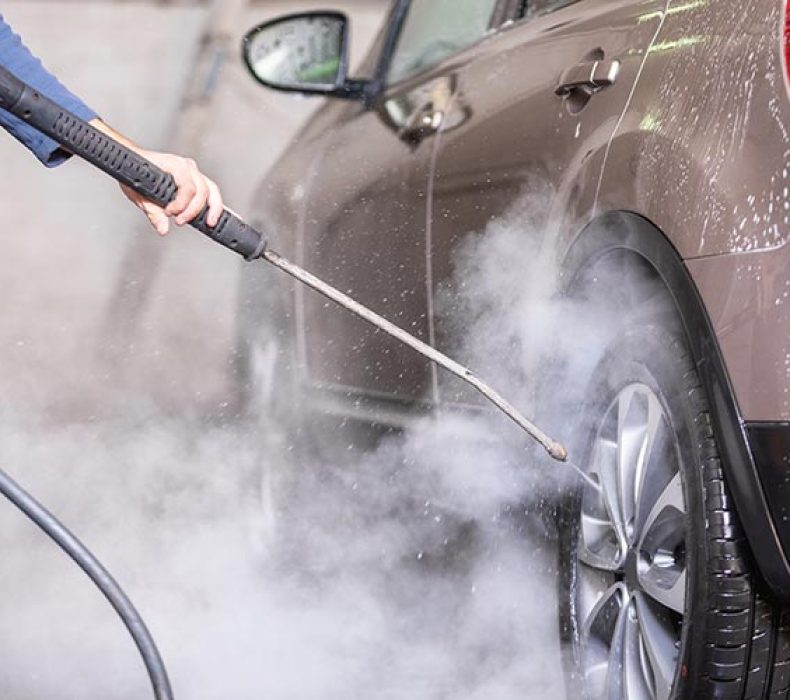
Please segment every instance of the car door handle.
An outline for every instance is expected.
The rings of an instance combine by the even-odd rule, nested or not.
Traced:
[[[569,68],[563,72],[558,86],[555,91],[558,96],[566,96],[577,90],[584,90],[590,93],[595,93],[612,85],[616,82],[620,68],[620,62],[616,60],[601,60],[590,62],[583,62]]]
[[[430,136],[436,134],[440,130],[445,118],[445,113],[442,109],[437,109],[431,101],[416,111],[409,119],[407,123],[401,130],[399,135],[401,139],[412,145],[417,145]]]

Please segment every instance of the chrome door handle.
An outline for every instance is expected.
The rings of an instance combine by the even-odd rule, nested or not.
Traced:
[[[584,90],[590,93],[594,93],[613,85],[616,81],[620,68],[620,62],[616,60],[603,60],[599,61],[580,63],[564,71],[559,84],[555,91],[558,96],[566,96],[577,90]]]
[[[423,130],[429,133],[436,133],[440,128],[444,119],[444,112],[436,108],[431,104],[420,110],[415,114],[410,122],[407,126],[407,130],[412,129]]]
[[[430,136],[438,133],[444,121],[445,113],[443,110],[435,108],[433,103],[429,103],[416,111],[401,130],[399,134],[401,139],[413,145],[417,145]]]

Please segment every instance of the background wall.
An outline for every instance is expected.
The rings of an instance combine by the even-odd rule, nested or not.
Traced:
[[[160,644],[182,698],[295,697],[265,685],[280,682],[280,630],[263,637],[258,626],[279,610],[265,608],[259,546],[249,537],[262,513],[256,482],[265,467],[258,448],[267,431],[245,436],[211,422],[233,398],[228,359],[233,344],[236,283],[244,263],[185,228],[161,241],[111,180],[76,159],[48,171],[14,140],[0,132],[0,211],[2,215],[0,270],[0,463],[82,537],[130,592]],[[315,2],[143,2],[7,0],[0,11],[44,63],[112,125],[146,147],[190,152],[222,187],[228,203],[242,214],[249,208],[251,192],[319,101],[267,91],[248,76],[239,59],[238,42],[252,25],[279,14],[322,5]],[[149,697],[146,678],[134,648],[109,606],[67,559],[10,505],[0,500],[0,697],[23,700]],[[356,58],[364,51],[383,13],[383,3],[335,0],[328,4],[350,12]],[[299,659],[303,643],[297,629],[289,647]],[[318,690],[303,697],[326,697]]]
[[[243,263],[208,244],[189,229],[177,230],[162,242],[120,194],[115,184],[77,160],[48,172],[12,139],[0,137],[0,199],[4,223],[4,253],[0,266],[0,363],[14,372],[0,373],[0,392],[10,400],[20,392],[56,409],[58,396],[69,405],[59,408],[73,417],[77,412],[96,413],[96,402],[107,408],[106,385],[140,384],[156,387],[157,400],[181,407],[201,406],[210,412],[228,399],[228,356],[233,337],[236,280]],[[267,90],[252,80],[239,60],[239,40],[252,25],[278,14],[316,8],[311,0],[258,2],[223,0],[214,3],[50,0],[13,0],[3,3],[3,14],[45,64],[113,126],[146,147],[188,153],[222,186],[227,203],[243,215],[257,184],[319,101]],[[330,4],[351,15],[354,61],[363,55],[380,22],[387,3],[370,0],[339,0]],[[36,377],[58,378],[43,385]],[[73,405],[78,394],[85,406]]]

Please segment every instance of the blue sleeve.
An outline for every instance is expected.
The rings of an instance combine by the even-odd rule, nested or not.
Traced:
[[[94,112],[60,83],[23,44],[19,36],[15,34],[0,13],[0,64],[37,90],[77,116],[85,120],[90,120],[98,116]],[[0,109],[0,125],[32,151],[39,160],[48,167],[57,166],[70,157],[56,142],[4,110]]]

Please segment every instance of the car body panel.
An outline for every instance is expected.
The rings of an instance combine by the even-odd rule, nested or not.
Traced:
[[[622,124],[618,129],[607,161],[598,206],[603,210],[636,210],[651,221],[670,238],[684,259],[780,247],[790,240],[790,190],[787,182],[790,159],[790,113],[783,62],[784,3],[777,0],[745,0],[741,2],[711,2],[707,0],[674,0],[650,53]]]
[[[449,68],[457,84],[456,99],[473,117],[441,133],[434,179],[431,233],[432,286],[446,295],[453,268],[452,253],[458,243],[472,232],[482,233],[490,223],[527,206],[532,210],[543,209],[546,217],[529,216],[534,227],[563,218],[559,230],[567,232],[564,241],[546,237],[541,241],[561,255],[578,229],[589,220],[605,149],[625,106],[645,53],[655,36],[666,1],[638,2],[612,0],[594,3],[574,3],[546,15],[518,22],[477,50],[474,59]],[[566,70],[595,61],[620,64],[615,84],[595,94],[581,107],[555,93]],[[472,395],[460,382],[440,376],[442,401],[473,401]],[[435,317],[438,348],[454,352],[452,320]],[[659,13],[653,22],[638,22],[638,18],[650,11]],[[525,245],[536,245],[537,235],[524,235]]]
[[[715,329],[733,384],[743,419],[749,421],[790,421],[790,245],[777,250],[719,256],[690,260],[687,264],[702,297]]]
[[[301,263],[332,284],[337,284],[365,304],[424,340],[429,340],[426,235],[428,188],[432,173],[435,134],[420,134],[420,120],[424,106],[442,98],[446,103],[452,94],[444,80],[423,73],[381,92],[374,101],[349,105],[335,114],[315,150],[317,172],[305,194],[303,223],[299,230]],[[310,293],[297,292],[297,324],[301,342],[303,381],[324,397],[334,393],[352,403],[371,397],[398,402],[418,400],[428,392],[432,365],[416,353],[405,352],[396,340]],[[373,53],[393,46],[395,33],[385,28]],[[395,24],[401,19],[407,3],[394,4],[390,19]],[[387,69],[383,63],[374,74]],[[368,69],[377,61],[371,56]]]
[[[321,148],[316,177],[307,195],[304,229],[304,266],[331,284],[337,284],[362,303],[387,316],[420,337],[427,340],[425,269],[425,201],[430,172],[430,144],[413,151],[400,137],[381,110],[356,109],[333,127]],[[369,388],[378,392],[409,397],[419,396],[426,390],[427,363],[417,356],[403,353],[397,342],[311,292],[303,296],[303,325],[311,330],[305,337],[305,368],[310,384],[335,386],[343,392],[348,388]]]
[[[640,213],[666,235],[686,261],[708,310],[730,373],[739,408],[745,421],[786,420],[788,416],[790,329],[784,303],[790,233],[790,132],[790,112],[783,59],[783,1],[758,0],[736,3],[674,0],[649,54],[627,110],[612,141],[596,205],[598,211],[626,210]]]
[[[380,92],[368,103],[334,101],[313,118],[264,186],[260,202],[266,223],[289,234],[278,245],[302,264],[427,341],[456,354],[454,331],[435,311],[436,296],[452,276],[454,247],[461,238],[513,213],[537,191],[546,203],[539,215],[555,222],[548,245],[560,259],[590,243],[626,247],[648,260],[675,300],[711,404],[724,469],[761,571],[776,593],[790,601],[790,565],[778,533],[790,543],[790,532],[775,520],[784,512],[775,502],[770,511],[766,492],[787,470],[772,447],[754,459],[744,426],[790,422],[790,202],[788,184],[790,104],[782,58],[783,0],[578,0],[550,13],[509,25],[430,70]],[[429,363],[297,286],[294,329],[313,408],[405,426],[414,410],[445,402],[475,410],[471,394],[458,383],[444,383]],[[554,91],[564,71],[586,58],[621,61],[616,84],[597,93],[575,114]],[[440,133],[410,133],[424,105],[441,106]],[[385,50],[390,34],[385,30],[375,46]],[[407,8],[408,0],[397,0],[393,16]],[[373,74],[377,58],[375,50],[366,64]]]

